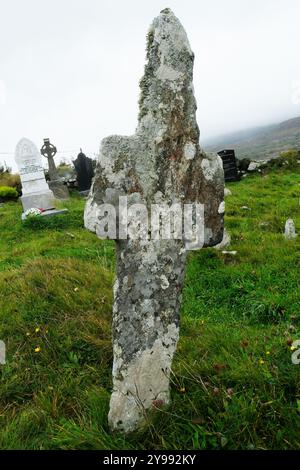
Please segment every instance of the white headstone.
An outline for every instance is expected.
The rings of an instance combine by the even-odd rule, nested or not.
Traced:
[[[287,240],[291,240],[296,238],[297,236],[296,232],[295,225],[294,221],[292,219],[288,219],[286,222],[285,227],[285,231],[284,235]]]
[[[50,190],[46,181],[42,165],[42,159],[39,151],[35,144],[26,138],[22,138],[17,145],[15,153],[15,160],[18,166],[20,176],[22,185],[22,195],[21,199],[24,211],[31,208],[36,208],[48,210],[54,208],[54,196],[51,190]]]

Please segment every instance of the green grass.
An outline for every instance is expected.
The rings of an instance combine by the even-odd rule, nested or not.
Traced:
[[[150,417],[146,429],[126,437],[108,432],[107,415],[111,385],[112,356],[110,322],[115,259],[113,242],[103,241],[84,229],[82,220],[84,200],[74,196],[65,205],[70,209],[68,214],[53,218],[21,222],[21,204],[9,202],[0,208],[0,339],[5,341],[7,349],[7,364],[0,366],[0,449],[300,449],[300,366],[292,365],[290,345],[292,340],[300,339],[299,293],[300,237],[293,241],[286,241],[282,234],[286,218],[293,217],[300,233],[299,201],[300,193],[299,178],[296,172],[278,169],[266,175],[250,176],[240,182],[228,185],[234,194],[226,199],[226,225],[233,239],[229,249],[238,251],[236,256],[223,255],[220,251],[209,249],[190,254],[185,283],[180,343],[175,358],[172,379],[172,405]],[[251,210],[240,209],[246,204]]]

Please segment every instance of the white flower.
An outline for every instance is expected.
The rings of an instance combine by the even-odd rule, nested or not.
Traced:
[[[26,210],[24,214],[27,217],[35,217],[40,215],[41,214],[41,210],[37,208],[31,208],[27,210]]]

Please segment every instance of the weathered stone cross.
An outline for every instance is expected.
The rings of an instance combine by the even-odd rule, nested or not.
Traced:
[[[196,120],[196,104],[193,92],[193,55],[185,32],[179,21],[170,10],[166,8],[153,22],[148,35],[147,50],[147,60],[144,76],[140,84],[141,90],[139,120],[136,134],[130,137],[112,136],[103,139],[95,177],[85,211],[85,226],[103,237],[100,226],[103,222],[103,208],[110,204],[116,208],[118,224],[123,216],[119,211],[119,197],[127,196],[128,206],[138,203],[150,208],[154,204],[203,204],[205,213],[205,237],[204,246],[212,246],[222,241],[224,208],[224,184],[222,162],[218,155],[205,155],[199,145],[199,132]],[[117,277],[114,288],[113,325],[113,390],[110,403],[109,422],[111,429],[129,432],[141,425],[145,417],[145,412],[159,404],[167,404],[169,400],[169,379],[172,360],[179,336],[179,315],[187,252],[185,239],[123,239],[117,238]]]
[[[49,188],[53,191],[55,198],[60,199],[67,199],[69,196],[69,192],[67,187],[63,183],[60,179],[58,173],[55,163],[54,158],[57,152],[57,148],[52,144],[51,144],[49,139],[45,137],[44,144],[40,151],[42,155],[46,157],[48,161],[48,170],[50,181],[48,182]]]
[[[48,162],[48,168],[50,180],[58,180],[58,175],[56,167],[54,160],[54,156],[56,155],[57,151],[56,147],[52,144],[51,144],[49,139],[44,139],[44,143],[41,149],[41,154],[47,158]]]

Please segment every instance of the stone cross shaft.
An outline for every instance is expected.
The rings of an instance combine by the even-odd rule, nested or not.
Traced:
[[[224,178],[221,158],[216,155],[206,155],[199,146],[199,131],[196,120],[196,103],[193,91],[193,55],[184,29],[171,10],[165,9],[152,23],[147,39],[147,59],[144,75],[140,83],[141,93],[139,104],[138,126],[135,134],[129,137],[109,136],[102,141],[96,173],[85,210],[85,227],[103,237],[100,227],[103,219],[103,205],[112,204],[116,210],[118,224],[122,215],[118,210],[120,196],[127,197],[128,206],[139,203],[150,209],[152,204],[204,204],[205,235],[203,247],[213,246],[221,242],[223,234],[224,202]],[[109,423],[112,430],[130,432],[143,424],[147,411],[169,403],[169,381],[172,361],[179,335],[179,316],[187,253],[185,239],[153,239],[150,235],[148,239],[117,239],[117,276],[114,287],[113,324],[113,390],[110,403]]]

